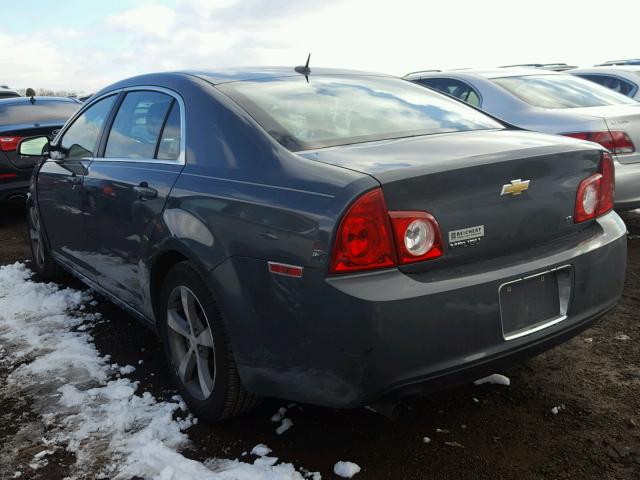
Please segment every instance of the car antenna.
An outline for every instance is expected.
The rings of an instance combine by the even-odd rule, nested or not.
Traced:
[[[309,79],[309,75],[311,71],[309,67],[310,58],[311,54],[309,52],[308,57],[306,63],[304,66],[297,66],[296,65],[295,70],[297,73],[304,74],[307,82],[308,84]]]
[[[31,104],[34,104],[36,100],[35,99],[36,92],[35,91],[33,88],[27,88],[25,94],[25,96],[30,97],[30,100]]]

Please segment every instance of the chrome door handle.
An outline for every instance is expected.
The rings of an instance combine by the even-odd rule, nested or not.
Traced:
[[[153,188],[148,186],[147,182],[141,182],[140,185],[134,187],[139,199],[142,200],[157,198],[158,194],[157,190]]]

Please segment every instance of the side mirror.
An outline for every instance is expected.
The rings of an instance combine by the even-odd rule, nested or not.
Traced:
[[[22,140],[18,145],[18,151],[21,156],[33,157],[35,156],[40,157],[48,153],[49,149],[49,138],[46,136],[37,136],[35,137],[29,137]]]

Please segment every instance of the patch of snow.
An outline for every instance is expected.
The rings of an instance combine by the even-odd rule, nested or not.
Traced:
[[[624,334],[620,334],[614,337],[617,340],[623,341],[627,341],[631,339],[630,338],[628,335]]]
[[[351,478],[355,475],[361,471],[361,467],[353,462],[343,461],[338,461],[334,467],[334,473],[339,476],[345,478]]]
[[[280,407],[278,411],[272,415],[271,420],[273,423],[281,422],[287,412],[287,408],[285,407]]]
[[[430,443],[431,441],[431,439],[430,438],[425,436],[424,438],[423,436],[422,442],[426,444]]]
[[[280,426],[276,428],[275,432],[279,435],[283,434],[285,432],[293,426],[293,422],[292,420],[288,418],[283,418]]]
[[[101,356],[94,344],[90,332],[76,328],[95,321],[101,316],[88,313],[80,307],[93,301],[89,294],[49,283],[31,281],[32,274],[22,263],[0,267],[0,342],[3,348],[0,361],[13,370],[0,388],[8,395],[31,396],[34,410],[42,415],[38,423],[47,427],[43,440],[46,450],[37,453],[29,467],[37,469],[46,465],[48,452],[63,448],[75,455],[76,463],[71,467],[70,478],[107,477],[115,480],[136,477],[165,480],[303,480],[303,476],[290,464],[277,464],[278,458],[262,456],[252,464],[229,460],[211,459],[202,463],[184,457],[179,451],[190,445],[186,430],[198,421],[189,414],[180,413],[185,407],[181,398],[161,402],[147,392],[138,392],[139,384],[127,378],[112,378],[115,373],[108,355]],[[19,478],[23,474],[17,470],[12,477]]]
[[[509,378],[503,375],[499,374],[492,374],[492,375],[473,381],[474,385],[491,384],[509,386],[511,382]]]
[[[565,406],[566,405],[562,404],[558,406],[554,406],[551,410],[552,414],[555,415],[556,415],[561,411],[565,410]]]
[[[587,338],[586,338],[583,340],[587,343],[593,343],[593,338],[589,337]]]
[[[250,453],[254,455],[256,455],[260,457],[263,457],[267,455],[272,452],[272,450],[264,444],[259,444],[254,447],[253,448]]]
[[[126,366],[120,368],[119,370],[121,375],[128,375],[134,372],[136,369],[135,367],[130,365],[126,365]]]

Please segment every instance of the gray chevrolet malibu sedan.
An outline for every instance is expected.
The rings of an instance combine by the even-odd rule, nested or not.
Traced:
[[[194,71],[144,75],[113,84],[94,95],[51,142],[45,137],[26,138],[19,144],[20,155],[42,157],[34,174],[27,208],[34,269],[50,279],[64,268],[141,320],[161,336],[168,361],[167,371],[196,415],[212,421],[250,410],[263,395],[334,407],[351,407],[391,401],[478,378],[550,348],[580,332],[616,304],[622,290],[626,261],[625,225],[612,209],[614,190],[613,162],[609,153],[594,143],[516,130],[442,94],[390,76],[347,71],[267,68],[229,71]]]
[[[634,100],[597,84],[566,73],[559,73],[537,69],[500,68],[493,70],[474,70],[470,69],[440,72],[417,72],[409,74],[405,78],[455,97],[518,127],[535,131],[565,135],[597,143],[608,149],[613,155],[616,173],[616,209],[620,211],[640,208],[640,104]]]

